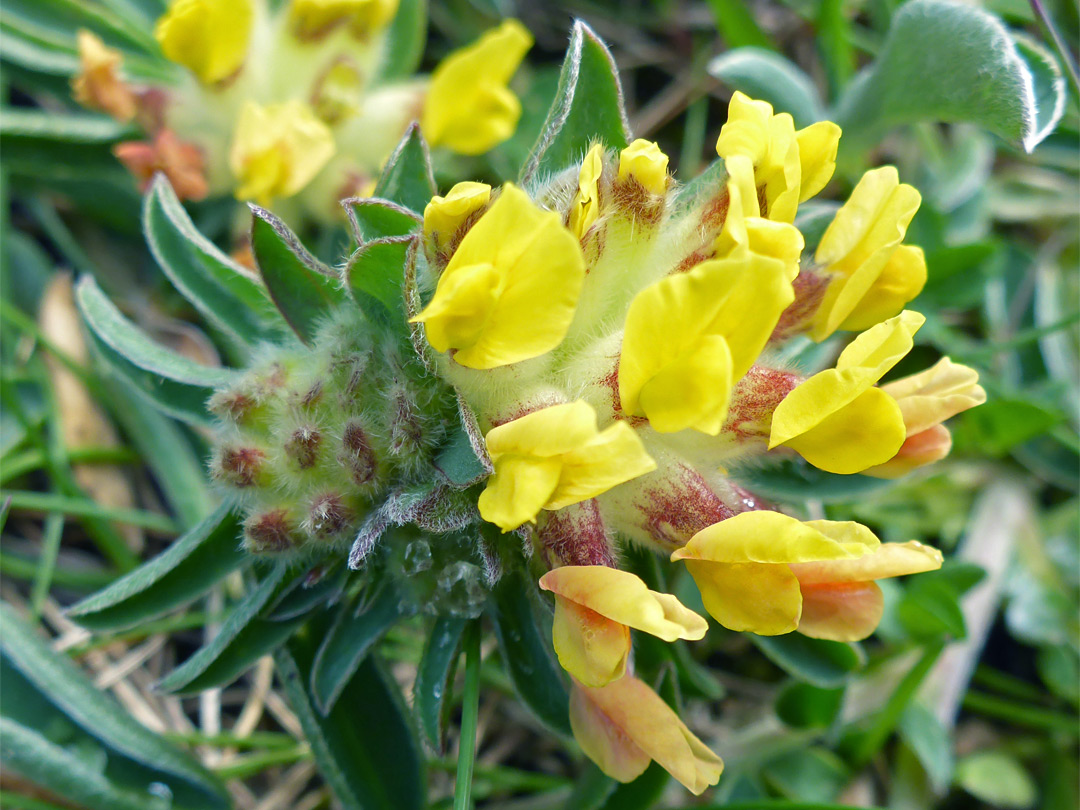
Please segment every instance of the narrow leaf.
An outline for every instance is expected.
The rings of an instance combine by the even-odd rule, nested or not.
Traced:
[[[61,113],[31,108],[5,107],[0,115],[0,136],[7,138],[37,139],[67,143],[102,143],[109,144],[138,133],[131,126],[120,123],[108,116],[86,112]]]
[[[342,605],[334,622],[319,647],[312,666],[311,693],[320,712],[325,716],[331,711],[342,692],[372,647],[400,616],[399,605],[400,597],[395,587],[386,585],[368,603],[358,607],[351,604]]]
[[[735,90],[741,91],[752,98],[766,101],[773,105],[775,112],[787,112],[791,114],[797,127],[803,127],[825,118],[823,106],[817,89],[812,80],[796,65],[781,55],[757,47],[745,47],[727,51],[710,61],[707,68],[709,73]]]
[[[4,631],[0,640],[0,650],[22,676],[78,726],[115,752],[176,782],[173,790],[186,789],[198,792],[205,806],[222,807],[226,804],[220,785],[197,761],[139,723],[117,704],[111,696],[96,689],[68,657],[55,652],[6,603],[0,603],[0,617]]]
[[[833,688],[843,685],[849,675],[861,667],[864,657],[858,647],[845,643],[812,639],[797,633],[778,636],[765,636],[749,635],[750,640],[775,664],[796,678],[824,689]]]
[[[398,203],[418,214],[422,213],[427,204],[435,194],[436,190],[428,147],[421,134],[418,125],[414,123],[406,132],[393,154],[389,158],[372,196]]]
[[[380,83],[412,76],[420,66],[427,35],[427,25],[428,13],[426,0],[401,0],[398,5],[396,14],[385,35],[382,55],[372,81]]]
[[[622,149],[629,142],[630,132],[624,106],[623,93],[613,58],[607,48],[587,24],[579,20],[573,26],[570,44],[562,67],[556,97],[541,131],[540,137],[523,171],[522,182],[527,182],[534,177],[556,173],[581,159],[594,140],[602,141],[608,148]]]
[[[274,302],[290,326],[303,341],[310,344],[327,313],[345,298],[336,274],[312,256],[288,227],[269,211],[254,205],[250,205],[253,215],[251,237],[253,253],[261,276]]]
[[[458,660],[462,636],[466,623],[464,619],[448,616],[439,616],[428,636],[416,675],[413,691],[413,701],[423,733],[434,750],[442,752],[449,705],[447,700]]]
[[[110,586],[80,602],[69,610],[69,615],[81,624],[95,630],[116,630],[134,626],[188,603],[206,592],[217,582],[250,559],[239,545],[240,519],[238,512],[228,504],[222,504],[214,512],[177,540],[165,551],[114,582]]]

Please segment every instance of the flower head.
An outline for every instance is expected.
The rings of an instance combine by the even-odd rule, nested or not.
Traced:
[[[255,15],[253,0],[174,0],[165,15],[158,21],[154,34],[167,58],[189,69],[203,82],[209,84],[220,82],[230,77],[240,69],[246,58]]]

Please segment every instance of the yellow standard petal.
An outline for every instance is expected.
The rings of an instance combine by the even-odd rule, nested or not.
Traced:
[[[166,57],[192,71],[203,83],[210,84],[224,80],[239,70],[245,60],[254,21],[254,0],[174,0],[166,13],[157,22],[154,34]]]
[[[762,256],[748,254],[741,257],[702,262],[688,272],[663,278],[636,294],[628,311],[619,366],[619,394],[624,413],[647,417],[655,430],[669,433],[690,427],[715,436],[723,425],[732,387],[753,365],[794,294],[783,262]]]
[[[624,422],[617,422],[600,431],[597,427],[595,410],[586,402],[578,401],[538,410],[493,429],[486,436],[487,448],[495,469],[479,499],[481,517],[507,531],[535,518],[540,509],[556,509],[595,497],[620,484],[653,470],[656,466],[633,429]]]
[[[906,312],[863,333],[841,353],[835,368],[814,375],[795,388],[773,412],[769,449],[784,445],[796,451],[812,464],[826,471],[843,474],[855,473],[885,462],[897,453],[907,436],[902,413],[894,398],[873,385],[913,347],[913,335],[926,319],[917,312]]]
[[[828,227],[815,253],[815,262],[825,268],[833,277],[813,321],[810,336],[819,342],[839,328],[865,328],[894,315],[920,292],[926,280],[925,261],[921,251],[913,248],[898,248],[921,201],[920,193],[911,186],[899,183],[895,167],[887,166],[866,173]]]
[[[570,697],[570,721],[573,732],[583,751],[607,775],[621,782],[630,782],[643,772],[652,759],[695,795],[699,795],[708,787],[717,783],[723,768],[723,762],[689,730],[674,711],[648,686],[635,677],[625,676],[603,687],[593,688],[575,684]]]
[[[840,127],[833,122],[821,121],[796,132],[796,140],[798,144],[801,175],[800,203],[805,201],[816,195],[827,185],[835,170],[836,158],[841,132]]]
[[[669,184],[668,165],[669,160],[656,143],[638,138],[620,152],[618,175],[620,181],[634,180],[652,194],[659,195],[665,193]]]
[[[488,204],[491,194],[491,187],[485,183],[467,181],[456,183],[445,196],[435,196],[426,206],[424,212],[424,234],[432,243],[436,253],[452,242],[453,238],[468,219],[481,210]]]
[[[274,199],[292,196],[306,186],[330,160],[335,152],[333,134],[327,125],[318,118],[309,105],[293,100],[284,103],[261,106],[249,100],[241,110],[234,133],[229,158],[230,167],[239,184],[235,194],[238,199],[253,199],[265,206]]]
[[[962,412],[986,402],[986,391],[978,384],[979,376],[976,370],[943,357],[932,367],[923,371],[883,385],[882,389],[896,400],[904,417],[905,426],[909,435],[920,433]]]
[[[507,139],[513,134],[521,113],[521,103],[507,85],[534,41],[532,36],[519,21],[510,19],[484,34],[477,42],[451,54],[434,70],[421,118],[421,129],[431,145],[441,145],[463,154],[481,154]]]
[[[580,240],[596,221],[600,213],[599,183],[603,168],[604,148],[602,144],[597,143],[590,148],[583,160],[579,170],[578,190],[570,206],[567,225],[570,230]]]
[[[698,532],[686,545],[672,554],[671,560],[683,560],[697,584],[707,611],[720,623],[729,629],[772,635],[790,632],[798,627],[803,608],[799,582],[790,563],[856,559],[874,551],[879,545],[877,538],[866,527],[850,522],[817,521],[801,522],[784,514],[768,511],[753,511],[740,514]]]
[[[298,37],[308,39],[321,37],[340,25],[347,24],[354,36],[364,39],[383,28],[393,20],[399,5],[398,0],[292,0],[289,9],[289,22]]]
[[[424,323],[428,340],[437,351],[457,350],[453,357],[458,364],[475,369],[489,369],[536,357],[558,346],[572,321],[586,270],[579,242],[563,226],[557,214],[538,209],[523,191],[507,183],[495,203],[469,230],[441,275],[431,302],[411,321]]]

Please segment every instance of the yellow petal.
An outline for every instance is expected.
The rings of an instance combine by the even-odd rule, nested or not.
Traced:
[[[817,194],[827,185],[835,170],[836,158],[841,131],[840,127],[833,122],[823,121],[811,125],[796,132],[801,170],[801,186],[799,202],[804,202]]]
[[[250,101],[241,109],[234,133],[229,156],[230,167],[239,184],[236,195],[240,199],[254,198],[262,204],[268,204],[272,199],[292,196],[306,186],[332,158],[336,150],[332,133],[325,123],[318,119],[308,104],[295,100],[262,106]]]
[[[494,428],[487,433],[485,439],[489,454],[494,462],[505,455],[529,455],[539,457],[550,457],[559,456],[583,445],[597,434],[595,410],[582,400],[569,403],[543,408]]]
[[[708,787],[717,783],[723,768],[723,762],[689,730],[674,711],[651,689],[637,678],[626,676],[598,689],[575,685],[571,697],[571,727],[583,751],[608,775],[621,781],[630,781],[644,771],[648,759],[653,759],[696,796]],[[638,752],[644,752],[644,761]]]
[[[297,35],[303,38],[321,37],[340,24],[347,23],[355,36],[363,39],[386,26],[394,18],[399,4],[397,0],[291,0],[289,12],[290,24]]]
[[[918,468],[938,461],[948,456],[952,445],[951,435],[948,429],[942,425],[936,425],[928,429],[914,434],[909,434],[897,454],[883,464],[862,470],[862,474],[885,479],[894,479],[904,476]]]
[[[631,645],[629,627],[604,616],[576,602],[556,595],[552,637],[555,651],[562,667],[585,686],[602,686],[624,676]]]
[[[620,152],[618,177],[621,182],[632,178],[653,194],[662,194],[666,192],[669,180],[668,173],[668,156],[664,154],[656,143],[642,139],[637,139]]]
[[[501,292],[504,278],[492,264],[465,265],[458,264],[446,270],[440,278],[435,296],[421,315],[426,325],[426,336],[432,347],[441,352],[449,351],[453,347],[466,347],[475,345],[482,335]]]
[[[880,579],[925,572],[940,569],[943,559],[941,552],[916,540],[903,543],[885,543],[863,556],[852,559],[837,559],[794,564],[790,567],[804,587],[839,583],[868,582]]]
[[[424,212],[424,234],[432,239],[437,250],[449,242],[468,219],[487,205],[490,199],[491,187],[485,183],[467,181],[456,183],[445,196],[435,196],[426,206]]]
[[[254,0],[174,0],[166,13],[156,23],[154,35],[167,58],[190,69],[203,82],[209,84],[228,78],[240,68],[245,60],[254,21]]]
[[[563,566],[552,570],[539,579],[540,588],[554,593],[561,598],[583,606],[606,618],[635,629],[643,631],[669,642],[679,639],[698,640],[704,637],[708,626],[704,619],[684,606],[673,596],[649,590],[645,583],[634,574],[607,566],[593,565],[589,566]]]
[[[837,328],[848,331],[861,331],[898,314],[906,304],[915,299],[925,286],[927,275],[925,257],[920,247],[899,244],[892,252],[878,276],[864,293],[856,301],[854,294],[849,297],[854,303],[838,299],[833,306],[835,311],[832,320],[836,320],[843,312],[850,312]],[[848,282],[849,287],[854,280],[854,276]]]
[[[578,190],[571,204],[568,220],[568,227],[578,239],[582,238],[599,216],[599,182],[603,167],[604,147],[600,144],[594,144],[589,150],[582,161],[579,171]]]
[[[478,500],[478,508],[483,519],[498,526],[504,531],[511,531],[526,522],[533,521],[557,485],[562,463],[556,458],[544,458],[508,456],[496,463],[495,468]]]
[[[760,255],[746,254],[741,257],[702,262],[691,271],[662,278],[636,295],[628,311],[619,368],[620,399],[624,412],[648,417],[654,429],[667,433],[691,427],[715,436],[725,419],[731,387],[752,367],[784,310],[795,297],[783,263]]]
[[[883,385],[882,389],[896,399],[903,415],[906,428],[909,435],[921,433],[961,412],[986,402],[986,393],[978,383],[978,372],[971,368],[954,362],[949,357],[943,357],[932,367],[916,374]]]
[[[506,86],[534,41],[531,35],[518,20],[506,20],[498,27],[487,32],[475,43],[452,53],[433,72],[421,119],[422,130],[431,145],[442,145],[462,154],[482,154],[512,135],[521,113],[520,101]]]
[[[626,422],[620,421],[612,424],[583,444],[562,455],[563,467],[558,486],[544,508],[556,509],[597,496],[624,482],[638,477],[656,469],[656,465],[645,449],[637,433]]]
[[[694,535],[686,545],[672,553],[671,560],[694,560],[724,563],[791,563],[859,558],[877,548],[880,543],[870,530],[858,523],[831,521],[801,521],[778,512],[762,510],[741,513],[706,528]]]
[[[788,565],[752,563],[735,564],[707,562],[687,558],[686,564],[700,592],[704,606],[710,615],[725,628],[741,632],[751,632],[761,635],[776,635],[791,632],[798,626],[802,602],[797,580]]]
[[[810,637],[841,642],[859,641],[869,636],[877,627],[883,613],[883,596],[880,588],[874,582],[802,587],[802,613],[798,625],[798,632]]]
[[[490,266],[499,279],[494,300],[485,303],[486,320],[476,331],[462,330],[460,337],[436,346],[441,352],[454,347],[456,363],[470,368],[490,369],[543,355],[561,342],[572,320],[585,273],[584,261],[578,241],[563,227],[557,214],[537,208],[523,191],[507,183],[495,203],[467,233],[451,259],[430,303],[412,322],[424,322],[432,335],[446,334],[439,321],[475,318],[477,299],[461,298],[462,310],[457,311],[443,280],[474,268]]]

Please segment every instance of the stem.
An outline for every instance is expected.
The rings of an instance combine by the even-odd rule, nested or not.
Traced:
[[[480,658],[480,631],[479,620],[475,620],[466,627],[463,644],[466,657],[465,677],[454,802],[453,806],[454,810],[469,810],[471,806],[471,787],[476,748],[476,738],[478,717]]]
[[[35,617],[40,617],[45,600],[49,593],[54,577],[55,569],[65,522],[64,515],[52,513],[45,519],[41,551],[31,591],[31,609]]]
[[[1031,7],[1062,62],[1065,73],[1069,78],[1075,93],[1080,97],[1080,75],[1070,53],[1046,10],[1042,4],[1041,0],[1030,0]]]

